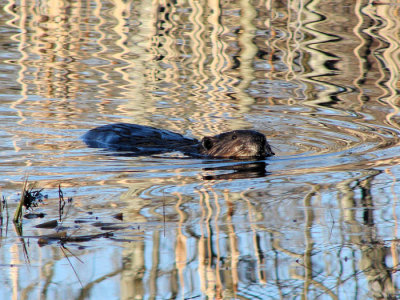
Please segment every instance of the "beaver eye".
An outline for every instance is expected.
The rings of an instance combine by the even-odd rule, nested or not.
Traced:
[[[202,144],[204,148],[208,150],[212,148],[213,146],[213,140],[212,142],[211,138],[207,137],[204,137],[202,140]]]
[[[237,139],[237,135],[235,134],[233,135],[232,136],[232,140],[233,140]]]

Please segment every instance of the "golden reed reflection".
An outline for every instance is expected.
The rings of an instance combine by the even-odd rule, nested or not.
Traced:
[[[295,191],[301,197],[297,198],[298,204],[282,203],[282,199],[273,201],[267,196],[274,191],[250,189],[241,193],[232,193],[228,191],[216,191],[211,186],[197,191],[198,197],[191,198],[175,192],[172,197],[155,197],[153,187],[148,190],[139,189],[129,192],[129,200],[140,195],[151,193],[152,205],[145,201],[135,208],[139,211],[149,207],[152,215],[151,222],[164,222],[164,229],[151,231],[151,243],[141,246],[133,245],[124,252],[124,260],[133,262],[125,267],[123,274],[123,282],[135,282],[135,287],[125,285],[124,295],[128,296],[134,290],[136,295],[142,295],[147,286],[151,287],[149,294],[155,296],[160,288],[173,293],[179,291],[192,291],[198,279],[201,293],[211,298],[235,297],[243,292],[243,287],[250,277],[253,283],[270,286],[274,284],[284,290],[284,286],[280,287],[278,272],[288,272],[290,279],[302,281],[304,285],[295,291],[305,296],[318,291],[328,294],[333,299],[339,299],[336,289],[332,289],[332,280],[339,283],[337,288],[342,289],[342,280],[349,281],[348,276],[358,277],[361,270],[371,286],[371,292],[377,297],[389,297],[397,294],[394,283],[397,255],[391,255],[390,248],[380,239],[373,211],[376,204],[371,192],[371,183],[381,173],[377,171],[366,171],[341,183],[331,191],[337,196],[338,206],[326,208],[322,205],[325,195],[326,186],[311,183],[306,186],[299,184]],[[352,251],[359,250],[362,256],[351,258],[354,270],[347,270],[346,275],[336,269],[346,248]],[[159,255],[160,251],[164,253],[168,247],[169,259],[173,259],[175,268],[166,269]],[[317,245],[322,241],[317,236],[319,230],[326,240],[332,239],[344,243],[334,247]],[[157,275],[162,270],[169,279],[163,286],[159,285]],[[194,214],[190,205],[197,198],[199,210]],[[171,212],[164,215],[160,213],[166,207],[174,208],[176,214]],[[335,215],[333,222],[338,224],[331,224],[326,216],[330,213]],[[291,227],[296,228],[289,237],[284,233]],[[356,217],[362,205],[362,218]],[[291,258],[292,264],[286,264],[286,256]],[[292,178],[285,176],[289,184]],[[149,274],[145,282],[143,274]],[[149,258],[151,252],[151,264],[145,257]],[[397,208],[393,207],[394,215]],[[352,246],[348,245],[349,238]]]
[[[398,106],[396,96],[398,86],[399,62],[397,34],[399,30],[398,7],[389,5],[373,5],[366,1],[349,2],[345,5],[334,0],[327,4],[314,0],[305,7],[302,1],[268,1],[248,2],[190,1],[186,2],[158,1],[49,1],[37,2],[28,0],[20,7],[12,0],[4,9],[11,18],[7,23],[21,32],[11,37],[18,42],[21,56],[16,63],[20,68],[18,80],[21,86],[21,100],[32,94],[48,99],[74,100],[83,96],[100,99],[95,108],[99,117],[117,113],[130,116],[138,123],[155,123],[151,116],[161,110],[169,119],[161,122],[170,124],[170,129],[190,130],[196,136],[247,126],[242,116],[255,102],[268,100],[270,104],[281,102],[288,104],[301,102],[311,107],[324,104],[340,108],[352,107],[355,111],[367,109],[367,113],[374,113],[363,105],[367,99],[378,99],[392,106],[394,111],[389,115],[382,114],[389,124],[397,126]],[[251,89],[260,90],[260,83],[268,84],[262,100],[252,94]],[[280,90],[279,83],[290,82],[294,88]],[[36,101],[25,105],[46,106],[46,101]],[[358,78],[354,78],[354,66],[359,69]],[[132,99],[120,103],[109,99]],[[82,110],[82,106],[76,105],[73,110]],[[59,106],[57,110],[61,112],[67,108]],[[184,121],[190,117],[195,123]],[[356,86],[358,93],[351,92]],[[159,104],[165,101],[168,105]]]
[[[397,255],[391,255],[390,248],[386,246],[384,242],[380,240],[376,233],[377,232],[373,209],[375,205],[371,190],[372,182],[379,173],[377,170],[363,173],[357,178],[350,179],[342,182],[338,187],[341,193],[338,198],[343,209],[343,219],[349,226],[349,230],[352,234],[349,236],[353,244],[358,246],[361,252],[361,258],[359,261],[359,268],[365,275],[371,287],[371,293],[374,299],[395,299],[397,291],[395,283],[396,272],[388,265],[389,261],[397,262]],[[363,210],[363,223],[357,220],[356,216],[356,212],[353,208],[357,207],[357,201],[355,192],[359,189],[363,191],[363,195],[361,199]],[[356,181],[357,189],[353,186]]]
[[[378,99],[391,106],[393,111],[386,116],[386,122],[395,128],[400,128],[399,121],[399,100],[398,93],[400,85],[400,43],[399,41],[400,23],[399,17],[400,13],[400,5],[378,5],[374,7],[370,5],[365,9],[366,13],[378,21],[368,32],[374,39],[383,41],[380,48],[375,50],[375,53],[379,53],[377,60],[382,69],[382,74],[379,79],[379,85],[386,87],[382,89],[382,95],[378,95]]]

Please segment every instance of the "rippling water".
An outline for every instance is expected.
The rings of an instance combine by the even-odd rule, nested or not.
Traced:
[[[325,299],[394,299],[399,296],[399,249],[398,238],[400,156],[399,137],[399,5],[393,2],[291,1],[170,2],[144,1],[38,1],[17,2],[0,0],[0,187],[4,202],[0,232],[1,298],[86,299],[170,298]],[[164,128],[195,138],[235,129],[255,129],[267,135],[276,156],[264,161],[205,160],[183,157],[178,153],[153,156],[131,157],[105,150],[87,148],[79,137],[90,128],[113,122],[128,122]],[[24,219],[20,233],[11,221],[25,178],[46,194],[42,203],[31,211],[47,214],[41,219]],[[56,233],[58,229],[38,229],[33,226],[59,217],[59,184],[65,198],[73,198],[65,209],[62,226],[69,237],[90,236],[90,240],[71,240],[38,246],[38,236]],[[116,219],[114,214],[122,212],[123,220]],[[107,232],[113,235],[92,237]]]

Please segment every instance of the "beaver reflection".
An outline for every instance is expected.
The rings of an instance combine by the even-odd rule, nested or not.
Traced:
[[[262,159],[274,155],[274,154],[265,136],[257,131],[249,130],[236,130],[209,137],[204,137],[200,142],[196,139],[188,138],[172,131],[141,125],[122,123],[101,126],[90,130],[82,137],[84,141],[89,147],[104,148],[120,151],[130,151],[130,156],[149,155],[177,151],[193,157],[229,158],[240,159]]]
[[[205,171],[232,171],[228,173],[217,174],[213,175],[207,175],[203,176],[203,180],[215,180],[236,179],[257,178],[264,177],[268,175],[266,168],[267,164],[264,162],[258,161],[260,162],[244,163],[239,164],[216,167],[206,168],[202,169]]]

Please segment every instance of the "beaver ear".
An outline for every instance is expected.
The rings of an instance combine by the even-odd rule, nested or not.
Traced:
[[[204,137],[201,142],[202,146],[207,150],[211,149],[213,145],[213,141],[211,137]]]

